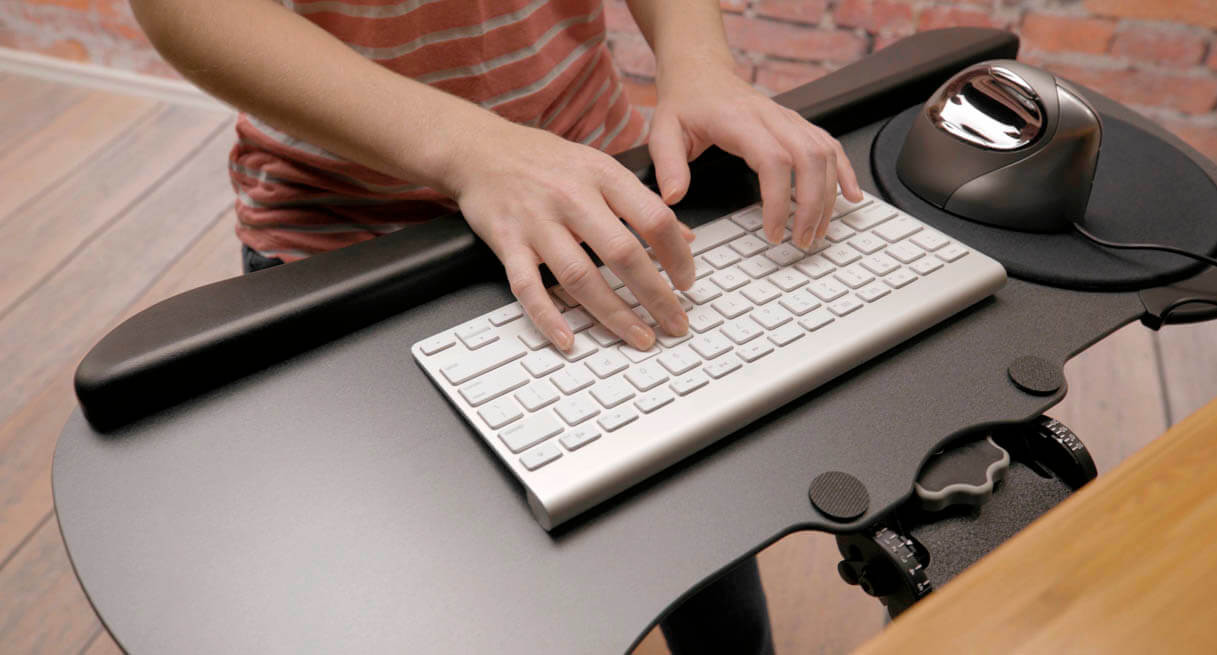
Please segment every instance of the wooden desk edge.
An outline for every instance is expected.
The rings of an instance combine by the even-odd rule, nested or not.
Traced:
[[[1217,603],[1211,592],[1217,581],[1217,402],[1216,398],[1110,472],[1098,478],[909,611],[855,652],[861,655],[932,653],[1217,652]]]

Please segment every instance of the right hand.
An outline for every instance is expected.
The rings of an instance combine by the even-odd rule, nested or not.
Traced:
[[[645,239],[677,289],[689,289],[696,277],[689,243],[694,235],[663,201],[610,155],[542,130],[506,123],[474,153],[467,153],[453,171],[452,192],[470,227],[487,243],[505,267],[510,287],[535,326],[559,349],[568,350],[574,341],[572,332],[543,285],[538,266],[544,262],[567,292],[601,323],[632,346],[644,351],[654,344],[654,332],[610,287],[578,243],[583,242],[620,278],[667,333],[677,336],[687,333],[688,320],[676,296],[635,236],[618,219],[619,215]]]

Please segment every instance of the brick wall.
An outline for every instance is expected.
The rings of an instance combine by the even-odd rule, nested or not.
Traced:
[[[767,92],[779,92],[821,76],[917,30],[959,25],[991,26],[1018,31],[1023,39],[1021,58],[1094,88],[1152,117],[1217,160],[1217,0],[866,0],[721,0],[738,74]],[[175,75],[150,47],[135,22],[125,0],[0,0],[0,45],[157,75]],[[630,95],[637,105],[654,105],[654,61],[622,0],[605,0],[612,52],[628,79]]]

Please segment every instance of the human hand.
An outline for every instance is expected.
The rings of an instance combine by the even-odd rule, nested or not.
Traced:
[[[733,74],[728,65],[699,62],[660,75],[658,102],[652,122],[649,146],[662,196],[669,204],[677,202],[686,194],[690,180],[688,163],[712,144],[743,159],[759,175],[765,236],[772,242],[779,242],[790,212],[791,180],[793,171],[796,205],[792,229],[794,246],[805,249],[828,230],[839,182],[844,196],[855,203],[863,198],[855,173],[839,142],[828,133],[760,93]]]
[[[655,342],[654,332],[609,286],[579,243],[586,242],[612,272],[619,277],[668,334],[684,335],[689,322],[676,296],[634,235],[618,219],[619,215],[645,239],[677,289],[688,289],[694,281],[694,265],[689,244],[693,236],[664,202],[612,157],[596,149],[565,140],[545,131],[503,122],[475,153],[467,153],[453,170],[450,189],[471,228],[485,241],[503,263],[512,291],[536,327],[559,349],[568,350],[574,341],[572,332],[543,285],[537,265],[545,263],[565,290],[602,324],[633,347],[646,351]]]

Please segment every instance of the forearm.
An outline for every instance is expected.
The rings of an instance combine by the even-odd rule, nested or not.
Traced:
[[[720,7],[718,0],[626,0],[630,10],[656,57],[658,82],[662,85],[666,77],[680,75],[685,71],[707,66],[731,66],[732,58],[727,44]]]
[[[454,168],[488,133],[511,123],[473,104],[390,71],[363,57],[311,22],[268,0],[130,0],[137,17],[158,51],[186,77],[235,107],[251,113],[285,131],[346,158],[392,176],[414,180],[452,195],[458,179]]]

